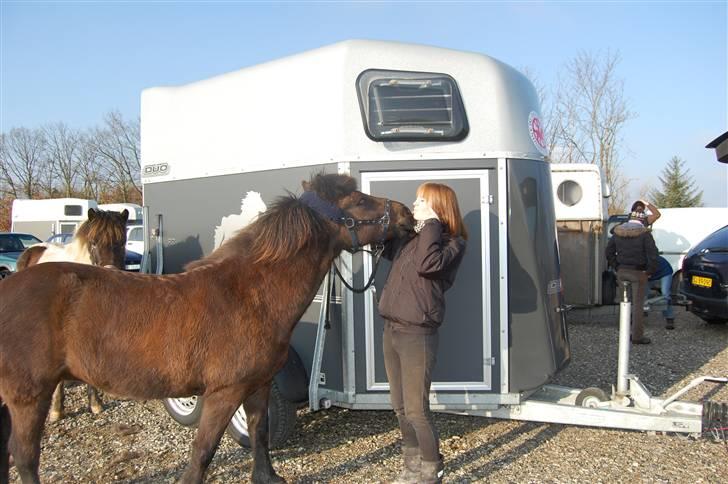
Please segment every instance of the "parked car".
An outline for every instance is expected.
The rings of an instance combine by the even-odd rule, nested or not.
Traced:
[[[49,237],[46,241],[48,243],[52,243],[58,245],[65,245],[71,242],[72,238],[73,238],[73,234],[67,233],[62,233],[60,234],[56,234]]]
[[[140,254],[144,254],[144,244],[143,233],[144,227],[141,225],[130,225],[127,229],[127,242],[126,247],[128,251],[132,251]]]
[[[680,291],[691,303],[690,310],[708,323],[728,323],[728,225],[714,232],[690,249],[683,262],[682,268],[683,276]]]
[[[130,271],[140,271],[142,255],[129,249],[129,244],[127,244],[125,256],[125,270]],[[47,239],[46,242],[61,245],[65,245],[71,242],[74,234],[55,234]]]
[[[37,243],[41,243],[41,240],[30,234],[18,233],[0,233],[0,278],[6,277],[16,270],[16,264],[19,257],[26,248]]]

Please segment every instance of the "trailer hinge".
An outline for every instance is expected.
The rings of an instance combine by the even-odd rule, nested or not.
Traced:
[[[494,195],[490,194],[489,196],[488,194],[488,203],[492,205],[493,203],[494,205]]]
[[[484,365],[487,366],[495,366],[496,362],[496,358],[495,357],[492,357],[488,358],[484,358]]]

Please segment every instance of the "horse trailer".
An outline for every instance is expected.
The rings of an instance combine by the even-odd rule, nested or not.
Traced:
[[[570,305],[587,307],[614,303],[615,296],[614,291],[615,281],[611,279],[607,270],[604,253],[608,239],[607,226],[610,191],[599,166],[589,163],[550,163],[554,195],[554,204],[559,246],[561,274],[565,303]]]
[[[44,241],[55,234],[73,234],[80,223],[87,219],[87,213],[90,208],[98,208],[96,201],[76,198],[60,198],[56,199],[42,199],[38,200],[22,199],[15,199],[12,204],[11,227],[12,232],[22,232],[31,234]]]
[[[355,178],[363,192],[409,203],[421,182],[445,182],[456,191],[470,238],[457,280],[447,295],[447,316],[442,329],[430,400],[432,410],[504,417],[635,428],[634,419],[589,414],[607,409],[575,407],[576,392],[557,393],[548,384],[572,357],[565,316],[552,182],[536,91],[524,74],[486,55],[401,43],[355,40],[340,43],[178,87],[157,87],[143,90],[141,102],[141,143],[146,245],[149,251],[143,267],[154,273],[182,272],[186,264],[209,254],[286,191],[300,193],[301,182],[314,172],[345,173]],[[288,363],[274,379],[270,413],[273,444],[291,423],[290,405],[306,400],[313,411],[330,405],[355,409],[390,409],[382,351],[382,321],[377,311],[377,291],[382,288],[390,266],[382,260],[371,288],[357,294],[329,276],[294,332]],[[370,255],[361,253],[342,255],[336,263],[346,284],[363,287],[376,265]],[[167,400],[167,409],[181,423],[193,423],[199,414],[199,402],[194,396]],[[651,429],[697,432],[696,426],[655,414],[647,421]],[[230,426],[237,441],[245,443],[245,419],[242,407]]]

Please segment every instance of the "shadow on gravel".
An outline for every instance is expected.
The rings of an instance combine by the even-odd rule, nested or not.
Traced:
[[[720,353],[728,348],[728,325],[715,325],[707,324],[681,307],[676,307],[675,330],[665,330],[665,322],[659,308],[654,307],[645,319],[645,333],[653,341],[648,345],[631,345],[629,372],[636,374],[654,396],[663,395],[674,385],[693,373],[706,374],[699,370],[707,365]],[[598,387],[610,393],[612,385],[616,384],[618,347],[619,306],[604,306],[598,308],[574,310],[567,317],[572,353],[572,360],[569,366],[557,376],[554,383],[577,388]],[[720,389],[705,386],[712,396]]]
[[[492,440],[482,444],[446,463],[446,471],[449,476],[477,461],[481,466],[467,469],[468,478],[458,479],[458,482],[466,482],[479,481],[486,478],[499,469],[515,462],[550,440],[554,439],[561,431],[562,427],[556,425],[526,423]],[[517,439],[523,434],[540,428],[536,434],[528,437],[524,442],[498,455],[504,447],[508,447],[511,442]]]

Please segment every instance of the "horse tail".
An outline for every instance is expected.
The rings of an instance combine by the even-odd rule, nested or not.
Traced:
[[[11,428],[10,416],[8,407],[0,400],[0,484],[9,483],[9,450],[8,446]]]

